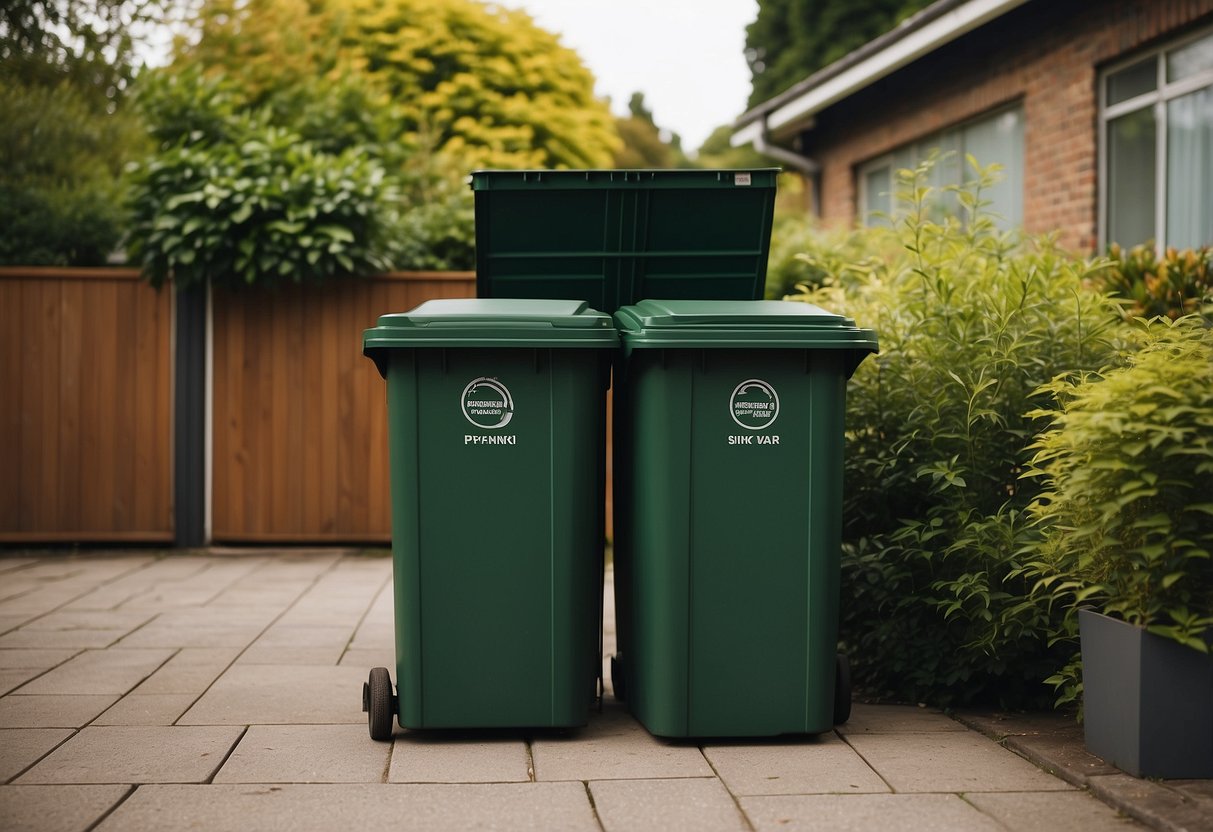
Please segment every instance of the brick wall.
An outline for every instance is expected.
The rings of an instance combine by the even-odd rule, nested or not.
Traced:
[[[857,210],[856,167],[899,146],[1009,103],[1021,102],[1025,117],[1024,225],[1029,232],[1059,231],[1062,244],[1086,252],[1097,245],[1098,131],[1098,72],[1103,65],[1213,21],[1213,0],[1035,0],[819,113],[815,128],[802,136],[802,151],[822,164],[822,215],[831,226],[853,223]]]

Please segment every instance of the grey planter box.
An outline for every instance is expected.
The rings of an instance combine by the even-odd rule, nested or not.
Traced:
[[[1213,657],[1123,622],[1089,610],[1079,610],[1083,672],[1085,739],[1088,750],[1133,776],[1165,778],[1213,778]]]

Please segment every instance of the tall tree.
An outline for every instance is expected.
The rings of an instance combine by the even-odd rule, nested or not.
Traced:
[[[754,106],[773,97],[797,82],[892,28],[902,20],[930,4],[933,0],[759,0],[759,12],[755,21],[747,27],[746,58],[752,72],[752,88],[749,105]]]
[[[656,169],[686,167],[692,166],[681,147],[681,137],[676,133],[658,128],[652,110],[648,108],[642,92],[634,92],[628,102],[629,116],[616,118],[615,125],[623,144],[614,154],[614,167],[621,169]]]
[[[149,33],[172,4],[170,0],[6,0],[0,4],[0,90],[0,198],[0,262],[14,264],[90,265],[103,262],[117,243],[123,224],[119,178],[124,164],[144,146],[139,125],[122,103],[137,68],[136,54],[140,36]]]
[[[470,166],[525,167],[606,167],[618,142],[607,104],[593,95],[594,78],[576,53],[562,45],[556,36],[536,26],[527,13],[470,0],[211,0],[206,4],[198,42],[179,51],[176,67],[194,66],[236,78],[254,103],[278,96],[309,82],[359,74],[379,89],[395,108],[399,140],[411,147],[432,150]]]

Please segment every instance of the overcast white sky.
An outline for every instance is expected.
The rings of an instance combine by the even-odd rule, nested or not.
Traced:
[[[623,115],[632,92],[641,91],[658,125],[681,134],[684,150],[695,150],[716,126],[728,123],[744,111],[750,88],[750,74],[744,58],[745,28],[757,16],[757,0],[496,0],[503,6],[526,9],[541,27],[561,35],[562,43],[578,52],[597,79],[597,94],[611,97],[613,111]]]

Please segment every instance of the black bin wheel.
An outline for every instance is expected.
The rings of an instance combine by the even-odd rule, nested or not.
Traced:
[[[613,692],[616,700],[622,702],[626,701],[626,682],[625,673],[621,662],[618,655],[613,655],[610,659],[610,672]]]
[[[392,739],[394,714],[391,678],[387,669],[383,667],[376,667],[370,671],[368,680],[363,689],[363,709],[368,713],[368,726],[370,738],[376,741],[388,741]]]
[[[848,656],[843,653],[837,653],[836,658],[833,721],[836,726],[846,723],[851,715],[852,699],[850,670]]]

